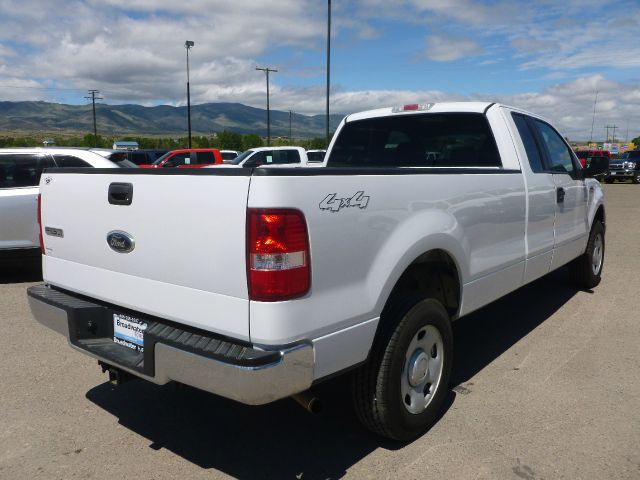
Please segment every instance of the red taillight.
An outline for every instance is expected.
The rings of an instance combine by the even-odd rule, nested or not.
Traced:
[[[41,216],[41,205],[42,203],[41,198],[41,194],[38,194],[37,201],[37,221],[39,229],[39,235],[40,249],[42,254],[45,255],[45,251],[43,239],[43,230]]]
[[[290,209],[247,209],[247,262],[249,299],[260,301],[281,301],[299,297],[307,293],[310,287],[310,251],[305,219],[301,211]]]

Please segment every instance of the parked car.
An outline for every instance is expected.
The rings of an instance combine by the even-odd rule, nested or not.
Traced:
[[[237,158],[240,153],[240,152],[233,150],[220,150],[223,160],[224,163],[230,163],[236,158]]]
[[[322,150],[316,149],[318,150],[307,150],[307,152],[308,162],[313,163],[322,163],[324,160],[326,152],[326,150]]]
[[[610,152],[605,150],[576,150],[575,153],[580,162],[581,166],[585,168],[586,159],[590,157],[606,157],[610,161],[612,157]]]
[[[126,151],[127,159],[137,165],[149,164],[153,164],[157,160],[169,151],[166,149],[159,150],[155,149],[146,149],[144,150],[138,150]]]
[[[116,164],[96,154],[83,149],[63,148],[53,147],[49,148],[30,148],[0,149],[0,261],[15,263],[25,258],[33,258],[39,256],[39,231],[36,220],[37,202],[40,178],[44,169],[53,167],[72,168],[94,167],[99,168],[119,168]]]
[[[42,187],[41,213],[43,234],[45,285],[29,287],[28,296],[35,319],[64,336],[73,348],[97,359],[115,384],[131,375],[159,384],[176,381],[248,404],[264,404],[304,392],[323,380],[349,372],[350,390],[359,419],[373,432],[399,440],[412,440],[435,422],[448,395],[454,342],[451,322],[567,264],[578,287],[591,289],[600,283],[605,251],[605,209],[602,189],[591,166],[582,169],[562,135],[540,116],[494,103],[472,102],[398,106],[349,115],[340,123],[322,168],[208,168],[197,173],[175,170],[171,179],[145,172],[83,175],[54,172]],[[149,205],[163,205],[150,215]],[[49,234],[47,228],[57,228],[61,235]]]
[[[616,180],[631,180],[635,184],[640,183],[640,151],[630,151],[619,154],[617,159],[612,160],[609,164],[609,170],[605,176],[604,181],[607,183],[612,183]]]
[[[260,147],[247,150],[234,159],[230,164],[246,168],[251,168],[263,166],[298,167],[307,166],[308,162],[307,152],[302,147]]]
[[[168,152],[151,164],[146,165],[144,164],[138,166],[141,168],[199,168],[211,165],[221,165],[223,161],[221,153],[219,149],[181,149]]]

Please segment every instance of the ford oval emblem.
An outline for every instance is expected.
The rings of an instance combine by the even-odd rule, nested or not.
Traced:
[[[112,231],[107,234],[106,240],[110,248],[116,252],[121,253],[128,253],[134,250],[135,246],[135,242],[132,236],[126,232],[122,231]]]

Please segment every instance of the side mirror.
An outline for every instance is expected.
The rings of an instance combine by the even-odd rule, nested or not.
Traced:
[[[607,157],[587,157],[585,167],[583,170],[583,178],[592,178],[604,174],[609,168],[609,163]]]

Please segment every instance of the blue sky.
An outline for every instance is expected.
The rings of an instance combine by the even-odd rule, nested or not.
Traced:
[[[640,2],[597,0],[536,1],[408,0],[333,0],[331,112],[344,113],[407,102],[458,100],[491,100],[513,104],[546,116],[571,137],[583,137],[591,125],[594,95],[598,91],[597,124],[615,122],[626,132],[626,124],[636,137],[640,132],[640,45],[636,39],[640,30]],[[99,89],[106,103],[185,104],[185,39],[196,41],[191,54],[192,103],[225,101],[265,107],[265,75],[254,70],[256,65],[275,67],[280,71],[271,76],[272,108],[317,115],[324,112],[326,41],[326,1],[306,0],[189,0],[0,0],[0,100],[43,100],[68,103],[85,103],[86,89]]]

